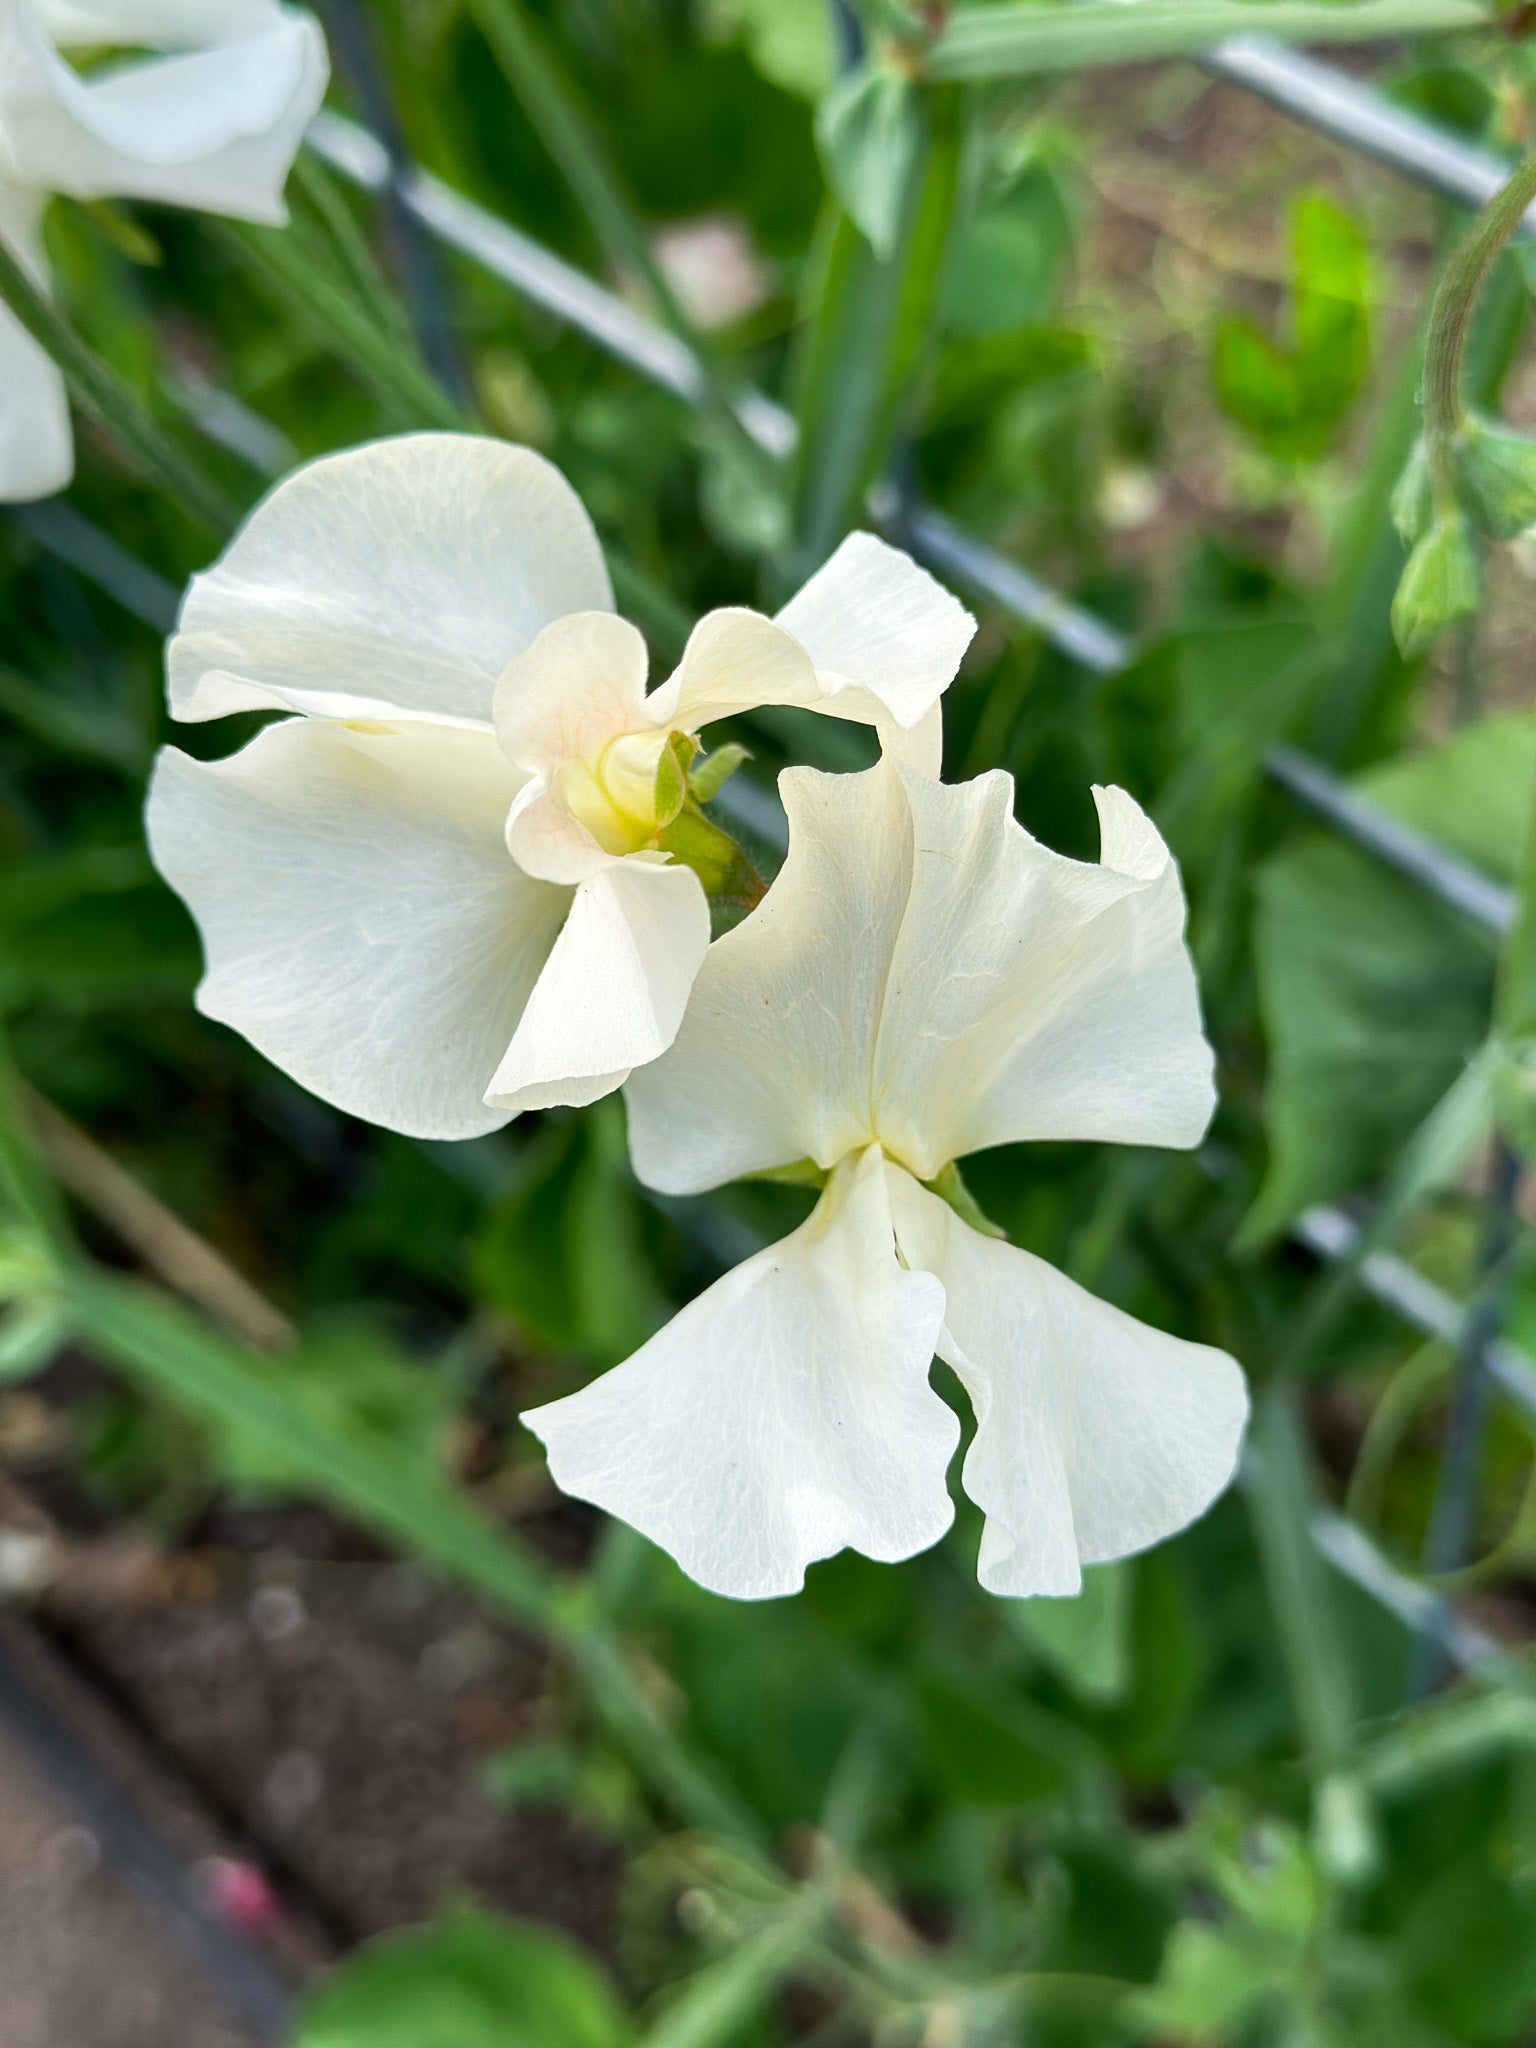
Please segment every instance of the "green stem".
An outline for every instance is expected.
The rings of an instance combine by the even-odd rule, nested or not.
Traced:
[[[178,445],[100,357],[91,350],[49,300],[7,245],[0,238],[0,298],[60,370],[77,404],[111,434],[128,457],[152,480],[165,489],[184,511],[221,536],[236,524],[240,516],[239,503]]]
[[[0,1197],[8,1196],[47,1244],[69,1321],[89,1348],[154,1394],[222,1431],[258,1443],[268,1461],[390,1543],[405,1547],[520,1624],[541,1630],[567,1656],[595,1713],[660,1800],[688,1825],[732,1837],[750,1856],[765,1853],[764,1831],[749,1810],[697,1763],[657,1709],[579,1587],[570,1589],[450,1482],[364,1425],[347,1426],[302,1397],[302,1385],[275,1382],[270,1361],[211,1330],[169,1296],[97,1266],[78,1246],[55,1184],[28,1143],[17,1074],[0,1037]]]
[[[795,489],[796,581],[819,566],[857,515],[865,495],[883,467],[923,349],[954,219],[963,139],[963,111],[958,93],[948,87],[926,93],[927,135],[906,195],[902,230],[890,260],[881,260],[849,218],[838,212],[830,227],[815,314],[802,343],[796,381],[799,428]]]
[[[1426,348],[1423,395],[1427,453],[1438,515],[1454,513],[1457,501],[1453,443],[1465,420],[1461,394],[1463,363],[1473,317],[1492,265],[1536,196],[1536,155],[1535,151],[1521,163],[1471,225],[1448,259],[1433,299]]]
[[[270,296],[293,312],[320,345],[329,350],[375,398],[400,410],[411,424],[447,431],[473,431],[473,421],[441,389],[400,334],[380,324],[373,310],[318,264],[297,224],[287,229],[270,229],[221,221],[212,227],[260,282]]]
[[[469,10],[529,121],[581,207],[615,269],[642,280],[665,324],[698,360],[704,382],[703,409],[725,427],[759,473],[773,470],[772,461],[746,431],[719,365],[665,276],[602,148],[520,0],[469,0]]]

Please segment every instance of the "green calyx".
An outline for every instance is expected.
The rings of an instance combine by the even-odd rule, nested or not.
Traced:
[[[1476,612],[1480,590],[1480,571],[1476,546],[1464,516],[1455,511],[1438,516],[1415,545],[1404,568],[1392,606],[1391,623],[1400,650],[1408,658],[1424,650],[1443,627]]]
[[[1451,471],[1455,486],[1455,505],[1473,528],[1494,541],[1507,542],[1536,527],[1536,440],[1471,413],[1465,417],[1450,441]],[[1436,522],[1437,508],[1426,442],[1421,436],[1392,496],[1391,511],[1399,533],[1410,547],[1420,541]]]
[[[970,1227],[985,1236],[1006,1241],[1007,1232],[986,1215],[963,1180],[957,1163],[952,1161],[933,1179],[923,1183],[924,1187],[942,1200]]]
[[[773,1184],[806,1187],[820,1192],[830,1178],[830,1171],[816,1165],[809,1157],[785,1165],[746,1176],[749,1180]]]
[[[656,847],[692,869],[698,876],[712,902],[740,909],[752,909],[765,893],[763,881],[737,842],[703,813],[702,806],[712,798],[748,756],[746,749],[732,743],[702,756],[696,738],[681,732],[671,734],[658,760],[655,785]]]
[[[1473,415],[1466,419],[1456,439],[1456,467],[1462,505],[1471,521],[1494,540],[1510,541],[1536,525],[1536,440]]]

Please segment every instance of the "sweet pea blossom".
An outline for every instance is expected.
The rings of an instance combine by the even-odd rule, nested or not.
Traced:
[[[1146,1548],[1198,1516],[1231,1478],[1248,1406],[1242,1373],[1225,1353],[1158,1332],[1092,1296],[1049,1265],[966,1221],[952,1164],[980,1147],[1047,1138],[1190,1148],[1213,1111],[1212,1057],[1202,1033],[1178,870],[1152,823],[1122,790],[1098,790],[1101,861],[1083,864],[1048,851],[1014,822],[1012,778],[998,771],[949,787],[889,760],[858,776],[786,770],[779,783],[792,826],[788,862],[759,907],[710,949],[674,1047],[626,1088],[635,1171],[652,1188],[679,1196],[807,1162],[830,1176],[808,1221],[713,1284],[630,1358],[576,1394],[527,1413],[558,1485],[635,1525],[708,1589],[745,1599],[797,1591],[808,1563],[850,1546],[878,1560],[904,1559],[937,1541],[953,1517],[945,1476],[961,1427],[929,1380],[934,1353],[954,1369],[976,1412],[961,1483],[985,1514],[978,1575],[993,1593],[1072,1595],[1084,1566]]]
[[[265,708],[288,711],[229,759],[205,762],[166,748],[153,776],[146,823],[156,864],[194,912],[207,956],[198,1006],[234,1027],[309,1090],[347,1111],[412,1135],[457,1139],[490,1131],[523,1109],[594,1101],[671,1044],[710,939],[709,902],[698,872],[673,855],[694,733],[714,719],[755,705],[798,705],[877,725],[887,748],[937,770],[939,702],[974,628],[968,613],[907,557],[869,534],[854,534],[773,620],[743,608],[712,612],[696,626],[674,675],[647,696],[645,641],[617,614],[597,535],[562,475],[533,451],[473,436],[425,434],[390,439],[311,463],[278,486],[188,594],[167,660],[172,714],[188,721]]]
[[[323,36],[312,16],[274,0],[0,0],[0,240],[41,283],[45,272],[39,229],[47,198],[56,193],[87,199],[128,197],[187,206],[269,224],[286,220],[282,194],[292,159],[326,89],[328,66]],[[0,303],[0,501],[23,501],[61,490],[74,472],[66,387],[53,363],[9,311]],[[81,75],[63,53],[126,49],[142,53]]]

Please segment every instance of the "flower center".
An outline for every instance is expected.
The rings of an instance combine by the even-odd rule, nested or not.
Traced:
[[[606,852],[620,855],[637,851],[653,842],[661,822],[658,811],[658,772],[671,740],[670,732],[665,730],[621,735],[604,746],[594,759],[571,761],[562,777],[562,793],[568,808]]]

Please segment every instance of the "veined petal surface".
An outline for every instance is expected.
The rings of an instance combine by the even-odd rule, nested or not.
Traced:
[[[183,50],[168,56],[134,58],[84,79],[51,47],[34,0],[0,0],[0,163],[19,181],[85,198],[113,195],[151,199],[277,224],[286,219],[282,193],[294,154],[323,96],[329,72],[324,40],[314,17],[294,8],[273,6],[241,35],[215,34],[212,47]],[[154,40],[187,41],[192,22],[183,8],[162,22],[156,10],[127,9],[112,41],[132,41],[135,33],[179,27],[183,34]],[[65,15],[64,28],[75,41],[86,24]]]
[[[876,1140],[925,1182],[966,1152],[1023,1138],[1078,1138],[1179,1146],[1198,1142],[1215,1101],[1175,866],[1151,824],[1123,792],[1100,792],[1105,862],[1069,861],[1038,844],[1012,819],[1012,779],[1001,773],[946,787],[887,761],[859,776],[787,770],[779,782],[790,821],[790,858],[761,906],[712,948],[674,1050],[631,1085],[631,1145],[637,1171],[652,1186],[682,1194],[806,1157],[828,1167],[854,1146]]]
[[[915,842],[912,891],[891,961],[874,1070],[875,1121],[890,1150],[926,1181],[952,1159],[992,1145],[1024,1140],[1093,1140],[1179,1148],[1198,1144],[1214,1110],[1213,1059],[1202,1032],[1196,980],[1184,939],[1185,906],[1177,867],[1156,830],[1130,797],[1118,789],[1096,790],[1102,850],[1099,864],[1068,859],[1044,847],[1013,820],[1013,779],[997,771],[953,787],[905,775]]]
[[[888,766],[862,774],[832,775],[805,769],[785,770],[778,783],[790,823],[789,854],[778,877],[752,915],[711,945],[675,1045],[666,1056],[631,1080],[627,1093],[631,1153],[640,1179],[666,1193],[690,1193],[809,1157],[825,1169],[873,1140],[870,1085],[876,1034],[891,962],[912,887],[911,811],[898,773]]]
[[[7,307],[0,303],[0,502],[25,502],[52,495],[68,486],[74,471],[73,440],[66,387],[54,363]],[[45,196],[0,177],[0,239],[40,285],[45,281],[38,227]]]
[[[793,637],[759,613],[740,607],[725,607],[709,613],[693,628],[677,669],[646,701],[645,716],[652,725],[691,732],[732,713],[768,706],[815,708],[824,694],[811,661]]]
[[[964,1384],[976,1411],[978,1430],[964,1461],[961,1483],[987,1516],[977,1569],[984,1588],[1003,1595],[1072,1595],[1081,1587],[1081,1567],[1137,1552],[1171,1535],[1202,1514],[1232,1478],[1248,1410],[1245,1382],[1236,1362],[1220,1351],[1161,1333],[1100,1300],[1030,1253],[980,1234],[899,1168],[889,1168],[889,1193],[899,1249],[909,1267],[938,1276],[947,1302],[938,1351]]]
[[[907,555],[867,532],[853,532],[776,616],[775,622],[795,638],[813,662],[823,692],[834,698],[849,693],[844,714],[872,722],[877,713],[887,715],[902,727],[914,727],[936,703],[953,678],[975,630],[975,621],[957,599]]]
[[[943,1290],[930,1275],[904,1270],[896,1260],[882,1160],[873,1150],[839,1169],[810,1219],[797,1232],[734,1269],[683,1310],[632,1357],[578,1393],[522,1417],[546,1445],[551,1473],[561,1489],[620,1516],[670,1553],[690,1576],[716,1593],[749,1600],[796,1592],[809,1563],[849,1547],[886,1562],[910,1556],[936,1542],[953,1518],[944,1473],[959,1437],[957,1419],[928,1383],[943,1312]]]
[[[228,760],[202,764],[171,748],[162,752],[151,786],[146,823],[155,863],[188,904],[202,933],[207,967],[197,998],[203,1012],[231,1025],[310,1091],[352,1114],[414,1136],[463,1139],[503,1125],[509,1113],[483,1100],[565,918],[571,892],[523,876],[506,852],[502,828],[517,779],[489,734],[418,724],[393,732],[359,732],[321,721],[294,719],[270,725]]]
[[[552,465],[530,450],[471,435],[424,433],[388,439],[314,461],[287,478],[258,506],[214,567],[193,580],[167,657],[172,715],[193,720],[275,705],[327,717],[387,720],[410,717],[489,726],[497,678],[547,624],[569,612],[612,609],[612,592],[597,536],[576,494]]]
[[[584,1105],[620,1086],[632,1069],[655,1059],[673,1040],[710,940],[709,906],[700,881],[691,870],[642,855],[616,859],[577,886],[567,919],[487,1092],[487,1101],[507,1114],[559,1104]]]

